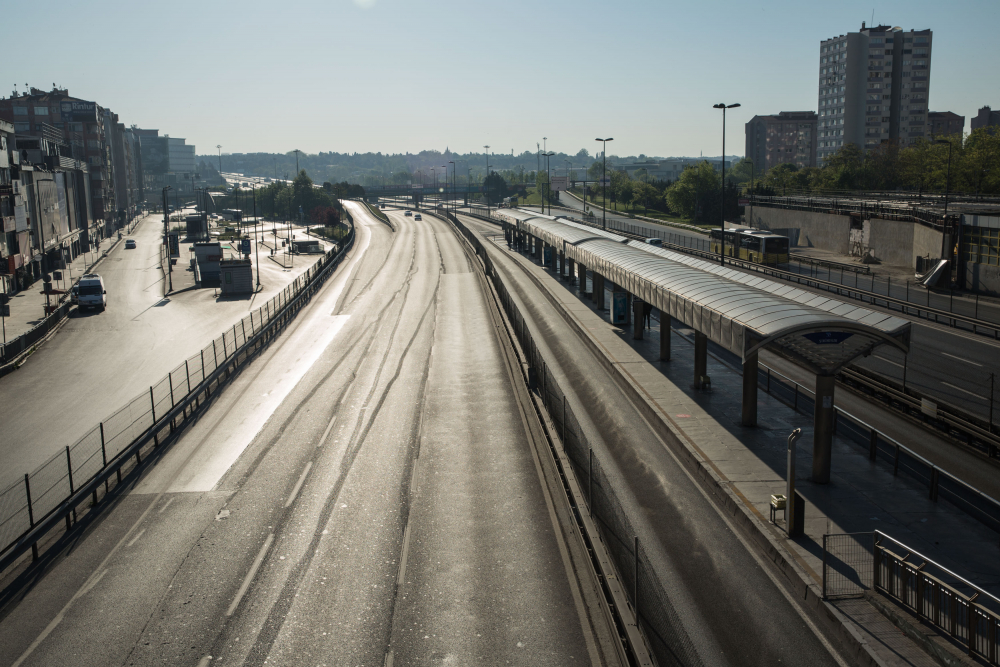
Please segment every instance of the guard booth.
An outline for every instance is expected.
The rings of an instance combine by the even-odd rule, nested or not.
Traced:
[[[220,283],[222,296],[249,294],[253,292],[253,284],[252,265],[249,260],[241,259],[219,261],[220,273]]]
[[[219,286],[220,274],[220,263],[222,259],[221,243],[217,242],[194,243],[192,247],[195,254],[195,278],[201,287],[214,287]]]

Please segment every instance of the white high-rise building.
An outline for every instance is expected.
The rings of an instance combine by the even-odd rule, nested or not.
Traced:
[[[898,27],[881,26],[866,28],[863,22],[861,31],[821,41],[819,72],[817,163],[821,164],[845,144],[854,143],[867,152],[890,140],[905,146],[929,135],[926,127],[932,38],[932,30],[904,31]]]

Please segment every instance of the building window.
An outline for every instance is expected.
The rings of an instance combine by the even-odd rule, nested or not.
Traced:
[[[83,132],[83,123],[73,122],[69,124],[70,130],[74,132]]]
[[[13,116],[28,116],[28,108],[25,106],[13,106]]]
[[[30,132],[30,124],[26,122],[14,122],[15,133],[26,133]]]
[[[34,106],[34,114],[37,116],[42,115],[46,116],[49,115],[49,108],[46,106]]]

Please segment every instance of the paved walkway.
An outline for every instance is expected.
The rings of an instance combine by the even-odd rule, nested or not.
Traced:
[[[758,405],[759,425],[751,428],[741,426],[742,377],[710,355],[708,366],[713,388],[710,394],[692,391],[693,348],[680,333],[694,333],[681,329],[672,333],[673,360],[659,363],[659,326],[646,331],[644,341],[631,341],[632,331],[610,325],[607,311],[598,312],[590,301],[581,300],[577,291],[544,269],[521,256],[542,283],[633,383],[645,394],[663,419],[673,425],[710,464],[722,479],[788,551],[818,587],[822,582],[823,534],[882,531],[996,595],[1000,595],[1000,570],[997,566],[998,535],[945,501],[931,502],[925,488],[868,460],[867,452],[838,436],[834,440],[832,483],[820,486],[809,481],[812,461],[812,420],[760,391]],[[786,538],[782,519],[778,525],[768,523],[770,494],[785,494],[786,438],[795,427],[803,428],[797,459],[797,490],[805,499],[805,535],[792,541]],[[898,650],[898,638],[885,637],[878,640]],[[507,250],[501,236],[497,245]]]

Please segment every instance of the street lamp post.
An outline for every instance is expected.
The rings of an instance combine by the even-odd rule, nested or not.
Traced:
[[[491,216],[490,215],[490,205],[487,181],[489,174],[489,145],[484,146],[485,151],[486,163],[486,173],[484,179],[484,196],[486,200],[487,206],[487,217]]]
[[[218,154],[219,158],[219,174],[221,178],[222,176],[221,153],[221,145],[217,145]]]
[[[168,292],[172,292],[172,264],[170,255],[169,234],[169,214],[167,200],[167,191],[172,189],[171,186],[164,186],[162,192],[164,216],[164,243],[166,250],[168,265]]]
[[[721,226],[720,263],[723,267],[725,264],[725,215],[724,211],[725,201],[725,115],[726,109],[740,107],[740,103],[728,104],[721,103],[713,105],[713,108],[722,109],[723,113],[722,153],[722,161],[721,165],[722,173],[722,197],[720,210]]]
[[[749,226],[752,230],[753,226],[753,219],[752,212],[753,208],[754,176],[755,166],[753,161],[749,159],[746,160],[751,163],[751,177],[750,200],[750,222]]]
[[[546,191],[542,201],[542,211],[544,214],[545,199],[548,199],[549,209],[549,214],[551,214],[551,192],[549,158],[556,154],[553,152],[546,152],[541,155],[546,158]]]
[[[945,196],[944,217],[946,218],[948,213],[948,209],[950,189],[950,168],[952,156],[952,151],[953,145],[951,141],[939,139],[934,142],[936,144],[947,144],[949,148],[948,155],[948,163],[946,175],[946,191]]]
[[[453,169],[453,179],[452,186],[451,199],[452,207],[451,205],[452,214],[457,216],[456,202],[455,195],[455,191],[457,188],[457,174],[456,172],[457,168],[454,161],[449,161],[449,164],[451,164]]]
[[[256,263],[256,285],[259,292],[260,286],[260,282],[259,269],[260,271],[259,254],[258,221],[256,207],[256,199],[255,195],[256,183],[255,183],[252,190],[253,198],[254,222],[254,244]]]
[[[606,216],[607,194],[606,158],[606,143],[609,141],[613,141],[613,138],[609,138],[605,139],[597,138],[596,141],[603,142],[602,156],[603,160],[602,174],[603,197],[602,214],[602,229],[606,229]]]

